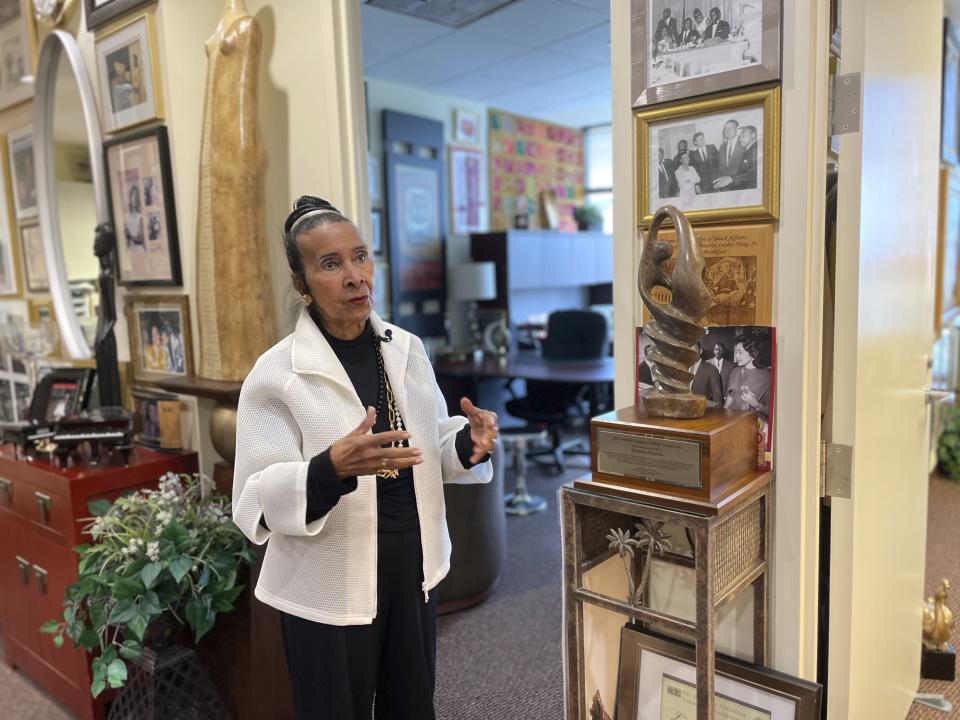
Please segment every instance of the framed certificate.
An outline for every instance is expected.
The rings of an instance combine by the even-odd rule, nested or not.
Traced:
[[[621,720],[668,720],[696,717],[696,678],[695,649],[690,645],[647,632],[628,624],[622,630],[617,704],[617,717]],[[716,662],[715,691],[715,717],[730,720],[819,720],[821,686],[762,667],[718,655]]]

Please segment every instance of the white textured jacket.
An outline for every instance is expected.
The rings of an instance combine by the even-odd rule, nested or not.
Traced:
[[[244,382],[239,401],[233,493],[233,520],[253,543],[268,544],[255,594],[260,600],[280,610],[306,619],[336,625],[370,624],[376,615],[377,526],[376,477],[360,476],[356,490],[341,497],[335,508],[318,520],[306,525],[307,472],[309,461],[362,422],[366,412],[348,376],[326,339],[305,310],[301,312],[294,332],[262,355]],[[446,524],[443,482],[486,483],[493,477],[489,460],[466,471],[455,450],[455,436],[467,421],[461,416],[450,417],[421,340],[371,314],[372,327],[381,336],[390,327],[393,341],[381,345],[384,365],[411,440],[422,452],[423,462],[413,468],[415,493],[420,522],[425,596],[449,571],[451,545]],[[258,524],[262,512],[269,530]]]

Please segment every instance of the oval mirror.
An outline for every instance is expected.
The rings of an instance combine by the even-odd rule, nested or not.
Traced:
[[[72,358],[91,358],[96,339],[100,301],[100,263],[94,252],[95,226],[109,221],[103,159],[101,127],[91,84],[76,39],[66,32],[55,30],[46,37],[39,56],[33,119],[33,142],[37,171],[39,218],[52,300],[63,345]]]

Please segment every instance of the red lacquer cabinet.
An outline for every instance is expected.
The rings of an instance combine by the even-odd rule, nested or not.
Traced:
[[[141,447],[134,448],[129,465],[75,466],[63,469],[44,461],[16,461],[11,446],[0,447],[0,617],[7,664],[23,672],[83,720],[104,718],[105,698],[92,699],[89,690],[91,681],[88,658],[82,649],[75,649],[67,638],[62,648],[55,649],[51,637],[38,631],[44,621],[60,616],[65,589],[77,579],[77,557],[72,548],[90,540],[82,531],[90,515],[88,501],[100,499],[112,500],[128,490],[155,485],[165,471],[196,473],[198,466],[197,453],[165,454]]]

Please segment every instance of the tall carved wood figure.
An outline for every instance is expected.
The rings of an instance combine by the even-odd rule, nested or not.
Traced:
[[[259,355],[275,342],[275,321],[264,226],[264,175],[266,158],[258,121],[258,81],[262,37],[259,22],[247,13],[243,0],[226,0],[224,13],[212,37],[206,42],[208,68],[201,153],[197,237],[197,308],[200,344],[199,374],[208,379],[242,381]]]

